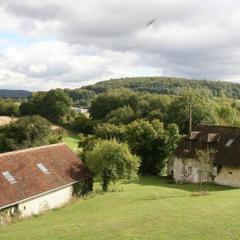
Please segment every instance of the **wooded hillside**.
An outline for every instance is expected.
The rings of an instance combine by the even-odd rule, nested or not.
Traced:
[[[30,91],[22,90],[12,90],[4,89],[0,89],[0,97],[3,98],[11,98],[15,99],[22,98],[27,98],[30,94],[31,96],[31,92]]]
[[[202,90],[200,89],[206,90],[212,95],[216,97],[226,97],[235,99],[240,98],[240,84],[236,83],[220,81],[200,80],[196,80],[183,78],[167,77],[139,77],[137,78],[130,78],[114,79],[97,83],[96,84],[84,87],[89,90],[92,90],[97,93],[103,92],[107,89],[118,88],[124,87],[125,88],[129,88],[136,91],[144,91],[163,94],[178,95],[183,91],[189,88],[196,90]]]

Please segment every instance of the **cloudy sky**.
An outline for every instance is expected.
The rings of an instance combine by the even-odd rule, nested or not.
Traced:
[[[161,75],[178,76],[200,79],[214,79],[230,81],[240,81],[240,1],[233,0],[116,0],[0,0],[0,88],[39,90],[45,90],[58,87],[78,87],[99,81],[113,78],[135,76],[157,76]]]

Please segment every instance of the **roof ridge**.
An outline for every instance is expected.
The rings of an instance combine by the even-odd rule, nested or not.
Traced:
[[[40,146],[33,147],[29,148],[23,149],[12,151],[7,152],[3,153],[0,153],[0,157],[6,156],[7,155],[11,155],[19,153],[29,152],[40,149],[49,148],[56,146],[60,146],[63,145],[68,146],[64,143],[57,143],[55,144],[51,144]]]
[[[205,127],[211,127],[226,128],[235,128],[240,129],[240,127],[238,126],[230,126],[226,125],[212,124],[200,124],[202,123],[198,124],[194,127],[202,127],[200,126]]]

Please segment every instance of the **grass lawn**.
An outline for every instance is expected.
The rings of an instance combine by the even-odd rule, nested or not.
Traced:
[[[78,148],[78,143],[80,139],[78,135],[79,134],[72,133],[68,131],[67,136],[63,137],[63,142],[67,144],[72,150],[76,152]]]
[[[117,186],[120,190],[123,186],[123,191],[111,192],[104,194],[100,194],[84,199],[80,199],[64,207],[35,218],[23,220],[7,226],[0,227],[0,240],[7,240],[19,239],[30,240],[55,240],[96,239],[100,240],[115,239],[122,239],[120,240],[133,239],[140,240],[144,239],[149,240],[153,239],[160,240],[183,240],[187,239],[196,240],[221,240],[240,239],[240,189],[236,189],[213,185],[204,185],[203,188],[209,190],[209,195],[203,196],[192,196],[193,191],[197,190],[197,186],[191,185],[179,185],[167,184],[165,180],[157,177],[141,177],[138,183],[132,184],[124,184]]]

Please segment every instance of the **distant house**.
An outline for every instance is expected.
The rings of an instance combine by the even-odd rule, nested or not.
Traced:
[[[76,186],[84,185],[91,188],[92,184],[92,175],[86,166],[79,160],[78,156],[74,153],[64,144],[55,144],[33,148],[11,152],[0,154],[0,187],[1,191],[0,198],[0,222],[8,221],[9,217],[16,214],[21,217],[30,216],[34,214],[38,214],[46,210],[59,207],[68,202],[72,197],[75,191]]]
[[[56,125],[52,125],[51,128],[51,132],[54,134],[59,134],[59,135],[64,133],[64,129],[61,127]]]
[[[88,108],[82,108],[76,107],[72,107],[72,110],[77,113],[84,113],[82,114],[87,113],[88,113]]]
[[[240,128],[235,127],[208,125],[198,125],[191,133],[186,136],[184,136],[168,163],[168,175],[172,176],[177,181],[181,179],[185,181],[196,183],[200,181],[199,170],[198,164],[196,160],[196,150],[203,149],[201,150],[213,149],[215,152],[213,163],[214,166],[211,174],[204,172],[202,178],[202,182],[214,182],[218,184],[240,187]]]

